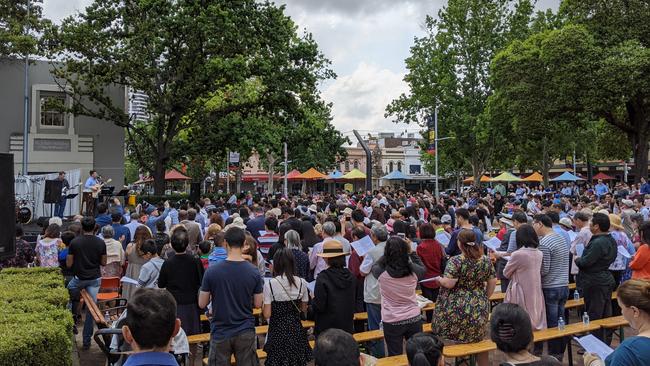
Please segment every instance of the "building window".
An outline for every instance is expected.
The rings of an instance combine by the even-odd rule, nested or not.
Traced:
[[[399,162],[397,164],[397,170],[401,172],[402,170],[402,164],[403,163]]]
[[[393,172],[394,170],[394,164],[391,160],[391,162],[389,162],[389,172]]]
[[[359,168],[359,164],[358,160],[355,160],[353,164],[354,169],[358,169]]]
[[[417,175],[421,174],[421,166],[419,165],[410,165],[409,168],[409,174],[413,175]]]
[[[346,172],[350,170],[350,162],[346,160],[345,163],[345,170]]]
[[[42,96],[40,99],[40,125],[44,127],[65,127],[65,113],[57,108],[65,104],[65,96],[59,95],[54,96],[50,95],[48,96]]]

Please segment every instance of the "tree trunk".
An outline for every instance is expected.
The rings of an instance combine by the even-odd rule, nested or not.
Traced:
[[[542,169],[543,181],[544,187],[548,187],[549,181],[549,176],[550,164],[548,164],[549,159],[548,157],[548,153],[546,143],[546,139],[544,136],[543,140],[542,159]]]
[[[639,183],[641,178],[643,177],[647,179],[648,175],[648,141],[650,137],[647,133],[643,133],[642,131],[638,131],[637,133],[628,135],[629,140],[631,141],[633,150],[634,166],[633,172],[634,176],[634,182]]]
[[[153,173],[154,183],[154,195],[164,195],[165,191],[165,161],[164,157],[156,157],[155,165]]]
[[[237,194],[241,193],[241,187],[242,173],[241,166],[237,168],[236,175],[236,190]]]
[[[268,167],[268,179],[267,192],[272,194],[274,191],[274,179],[273,181],[275,162],[276,160],[274,156],[270,153],[267,155]]]

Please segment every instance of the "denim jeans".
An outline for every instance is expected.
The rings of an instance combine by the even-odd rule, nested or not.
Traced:
[[[368,330],[376,330],[380,329],[381,319],[381,305],[372,303],[366,303],[367,312],[368,316]],[[373,342],[368,342],[370,350],[372,356],[379,358],[383,358],[385,354],[383,341],[371,341]]]
[[[57,204],[55,204],[53,216],[56,216],[62,218],[64,217],[64,213],[67,201],[65,197],[63,195]]]
[[[549,288],[542,288],[546,310],[547,324],[548,328],[557,327],[559,317],[564,317],[565,306],[569,293],[568,285],[563,287]],[[566,347],[564,338],[557,339],[548,341],[548,353],[561,361]],[[566,324],[568,319],[564,319]]]
[[[75,276],[68,284],[68,288],[70,295],[73,314],[80,313],[79,307],[80,295],[81,290],[85,289],[95,302],[96,301],[101,282],[101,278],[86,280],[82,280]],[[90,344],[94,329],[94,320],[87,307],[83,331],[83,346],[89,346]]]

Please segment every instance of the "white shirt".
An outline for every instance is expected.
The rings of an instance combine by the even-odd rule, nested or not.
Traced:
[[[303,302],[308,302],[308,292],[306,280],[296,276],[294,276],[295,286],[291,286],[287,278],[284,276],[279,276],[269,279],[265,279],[264,289],[263,287],[264,305],[270,305],[274,298],[277,301],[288,301],[300,299]],[[273,291],[271,293],[271,286]]]
[[[314,278],[316,278],[320,272],[328,268],[327,264],[323,258],[317,255],[323,252],[323,241],[315,244],[309,254],[310,269],[314,269]]]

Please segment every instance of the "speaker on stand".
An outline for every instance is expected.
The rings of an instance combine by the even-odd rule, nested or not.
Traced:
[[[6,228],[0,231],[0,259],[15,257],[15,229],[8,229],[16,227],[16,210],[14,188],[14,167],[13,154],[0,153],[0,171],[5,172],[4,174],[0,174],[0,202],[4,202],[9,203],[0,205],[0,227]],[[14,201],[14,204],[9,204]]]

